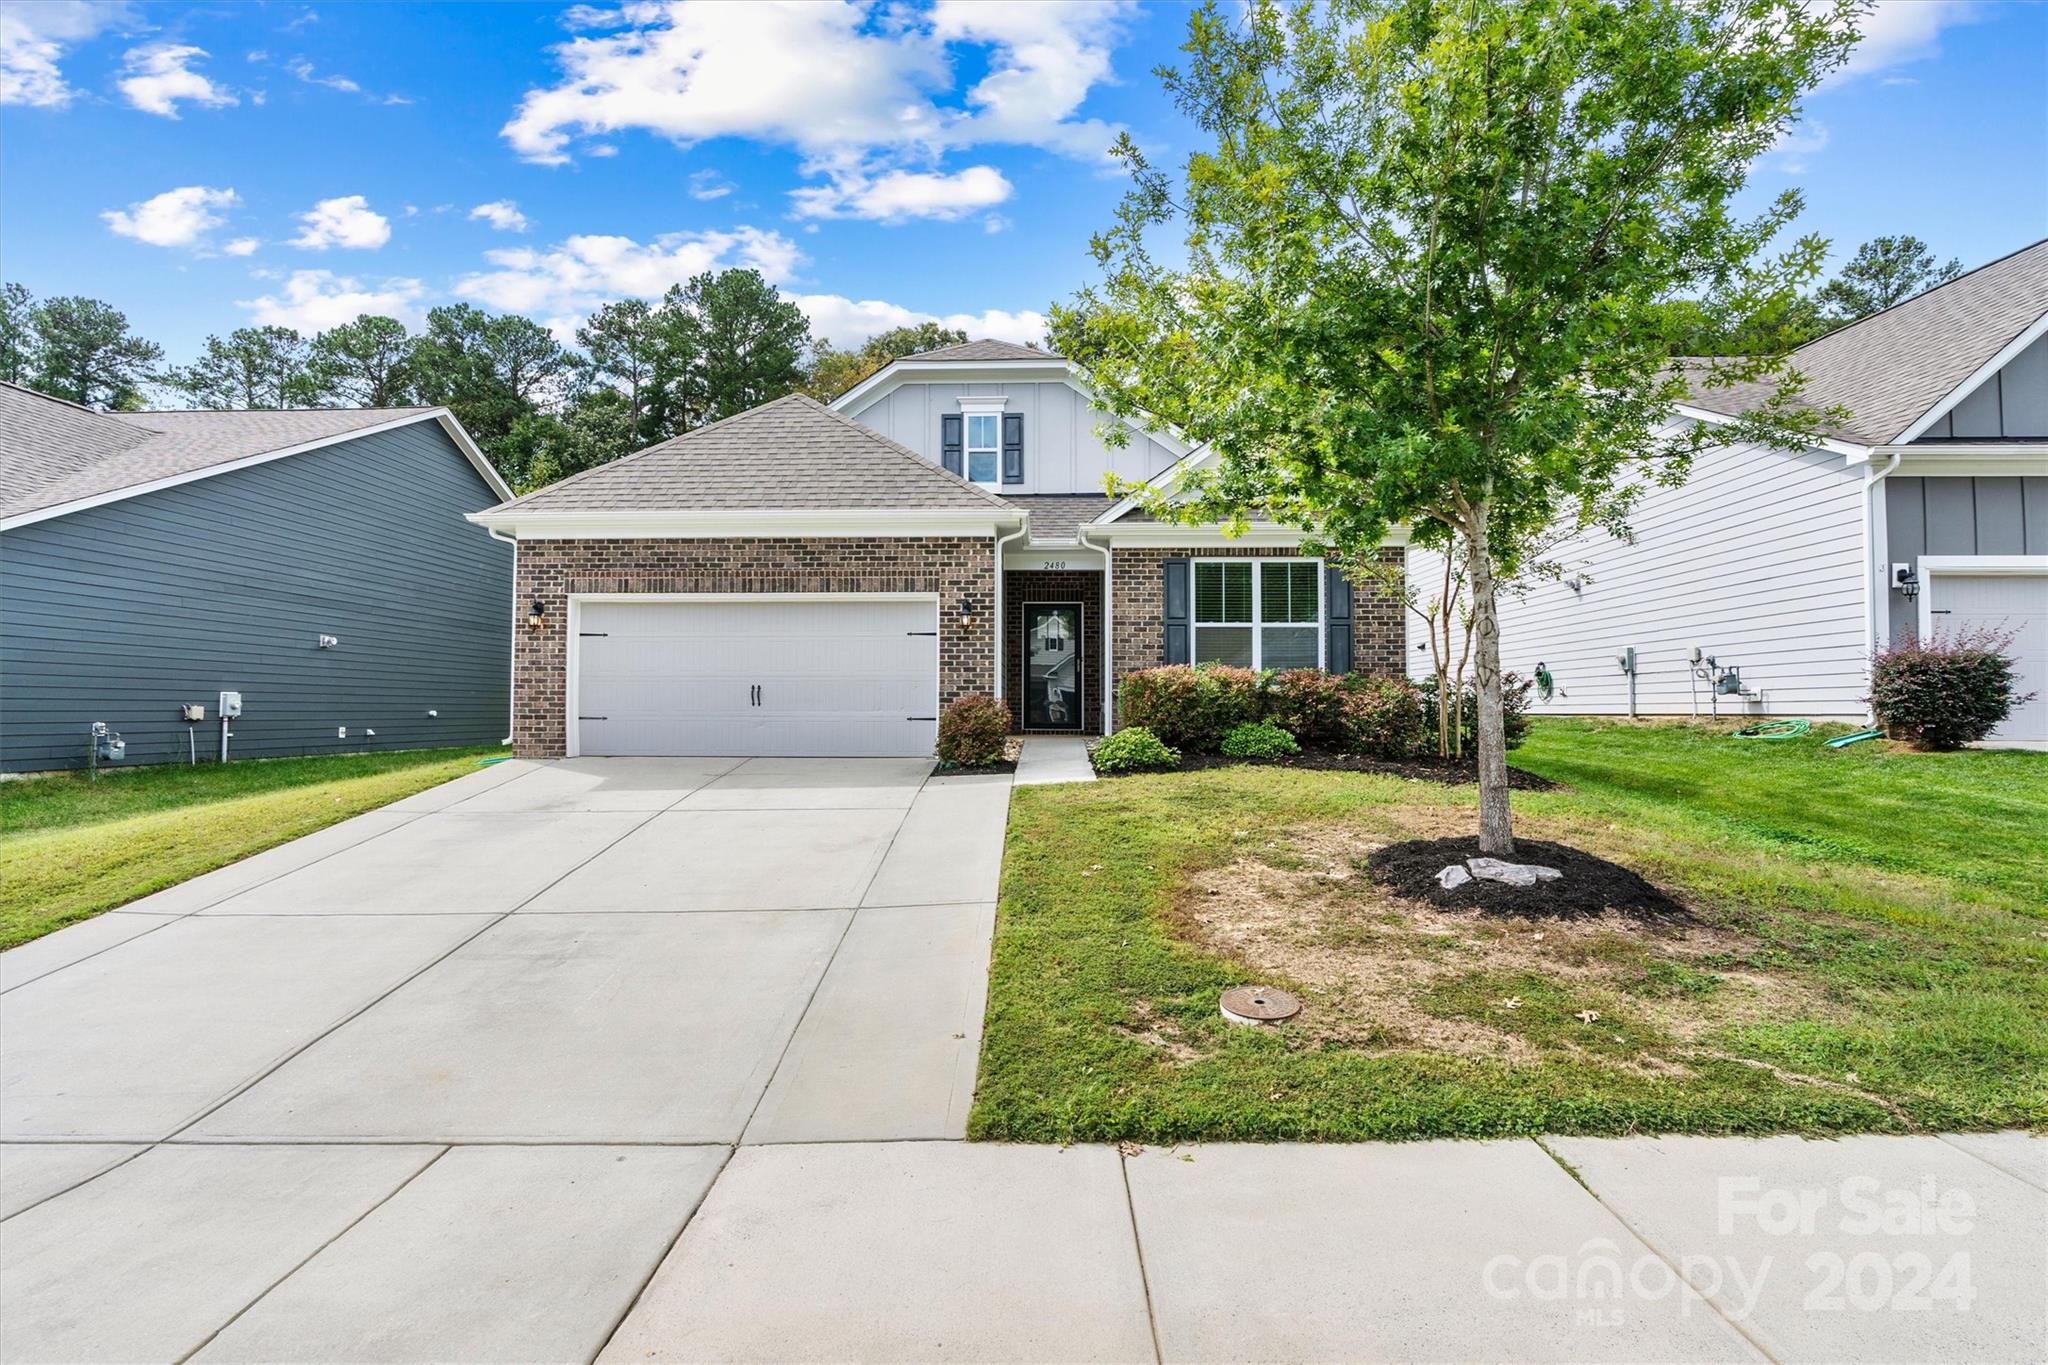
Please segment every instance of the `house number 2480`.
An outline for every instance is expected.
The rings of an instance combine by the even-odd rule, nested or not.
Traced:
[[[1047,570],[1062,570],[1068,568],[1067,561],[1063,560],[1052,560],[1050,559],[1042,562],[1041,568]]]

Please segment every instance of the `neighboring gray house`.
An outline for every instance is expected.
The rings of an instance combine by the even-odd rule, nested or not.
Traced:
[[[102,413],[0,382],[0,768],[14,772],[84,764],[91,725],[102,721],[126,739],[126,764],[208,760],[219,755],[221,692],[239,692],[244,710],[228,724],[234,758],[471,744],[499,741],[508,733],[513,551],[464,519],[511,494],[446,409]],[[183,719],[184,706],[203,708],[196,723]]]
[[[1005,699],[1020,730],[1095,734],[1114,722],[1115,679],[1135,669],[1190,660],[1398,672],[1403,648],[1399,601],[1302,553],[1300,531],[1261,523],[1234,537],[1224,527],[1165,524],[1105,492],[1105,475],[1170,484],[1191,452],[1171,434],[1135,431],[1123,447],[1102,440],[1103,412],[1070,361],[1022,346],[984,339],[901,358],[827,406],[789,396],[477,514],[471,519],[519,540],[514,741],[521,755],[650,754],[929,755],[943,705],[973,692]],[[1398,536],[1381,558],[1399,564]]]
[[[2042,241],[1799,348],[1789,362],[1805,378],[1804,403],[1851,414],[1812,449],[1792,453],[1749,446],[1723,448],[1697,461],[1682,488],[1652,490],[1632,518],[1632,542],[1591,533],[1559,549],[1564,575],[1501,605],[1502,663],[1528,677],[1541,662],[1555,678],[1556,696],[1533,709],[1548,713],[1773,715],[1863,720],[1873,652],[1897,641],[1983,627],[2013,632],[2023,692],[2035,693],[1991,737],[1998,742],[2048,747],[2048,243]],[[1765,383],[1701,391],[1674,416],[1677,422],[1725,422],[1774,391]],[[1689,663],[1692,648],[1739,672],[1740,691],[1717,696]],[[1411,579],[1425,596],[1442,570],[1435,556],[1415,555]],[[1411,619],[1409,665],[1418,677],[1430,670],[1422,628]],[[1617,662],[1631,648],[1638,668],[1631,678]]]

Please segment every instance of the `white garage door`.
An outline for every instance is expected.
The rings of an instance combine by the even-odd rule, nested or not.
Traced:
[[[1936,571],[1927,576],[1927,615],[1936,636],[1986,629],[2016,634],[2010,649],[2016,663],[2016,691],[2034,694],[2032,700],[2017,705],[2004,723],[1990,734],[1990,740],[2048,742],[2048,574],[1972,574],[1965,572]]]
[[[573,692],[575,752],[586,755],[925,756],[935,750],[938,676],[937,603],[933,598],[782,598],[578,602]]]

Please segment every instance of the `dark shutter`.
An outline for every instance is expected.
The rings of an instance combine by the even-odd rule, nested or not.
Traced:
[[[1185,664],[1190,662],[1190,559],[1172,558],[1163,561],[1164,582],[1163,603],[1163,632],[1164,662],[1168,664]]]
[[[1021,484],[1024,480],[1023,417],[1022,413],[1004,413],[1002,420],[1002,483],[1007,484]]]
[[[963,473],[963,417],[959,414],[943,414],[941,418],[941,447],[942,465],[949,472],[959,475]]]
[[[1351,672],[1355,664],[1353,642],[1354,596],[1352,584],[1339,567],[1330,566],[1325,568],[1326,663],[1328,672],[1341,674]]]

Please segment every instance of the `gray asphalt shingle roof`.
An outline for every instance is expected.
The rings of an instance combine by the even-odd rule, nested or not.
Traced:
[[[1072,495],[1043,494],[1039,495],[1007,495],[1001,500],[1029,514],[1032,543],[1078,543],[1078,528],[1097,519],[1115,504],[1107,495]]]
[[[977,339],[908,356],[903,359],[919,362],[939,361],[956,362],[1031,360],[1050,362],[1059,361],[1061,357],[1046,351],[1008,342],[985,339]]]
[[[1891,443],[2048,311],[2048,240],[2044,240],[1800,347],[1792,353],[1789,364],[1808,380],[1801,402],[1815,409],[1846,407],[1852,416],[1828,434],[1864,445]],[[1736,415],[1760,404],[1776,390],[1776,381],[1770,379],[1696,391],[1692,401],[1707,410]]]
[[[903,446],[803,395],[790,395],[553,484],[491,509],[542,512],[888,509],[953,509],[1008,510],[1001,499],[934,465]]]
[[[12,516],[89,498],[433,411],[427,408],[103,413],[0,381],[0,516]]]

